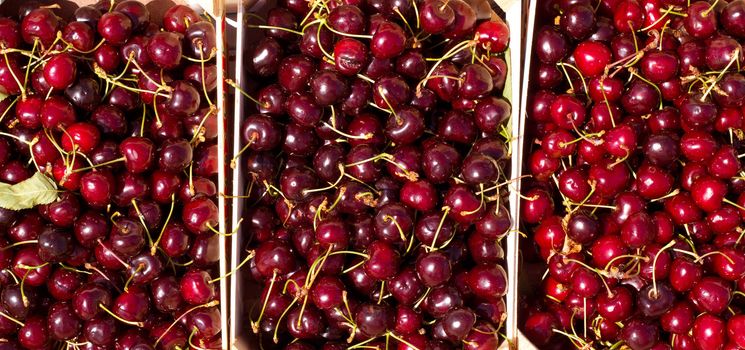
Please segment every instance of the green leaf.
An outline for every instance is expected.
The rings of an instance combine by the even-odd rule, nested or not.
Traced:
[[[12,185],[0,182],[0,208],[15,210],[30,209],[38,205],[48,204],[57,200],[59,191],[57,191],[56,184],[41,172],[36,172],[32,177],[19,183]]]

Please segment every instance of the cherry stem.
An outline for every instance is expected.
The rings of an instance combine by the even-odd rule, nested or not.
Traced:
[[[328,30],[338,35],[343,36],[362,39],[371,39],[374,37],[371,35],[366,35],[347,33],[341,32],[331,27],[325,19],[324,19],[320,21],[319,30],[320,33],[320,28],[321,26],[325,26]],[[319,47],[320,45],[320,40],[319,42]]]
[[[180,56],[190,62],[205,64],[204,63],[209,61],[213,58],[215,57],[216,52],[216,48],[212,48],[210,51],[210,55],[206,58],[204,58],[204,54],[202,50],[201,42],[199,42],[200,56],[199,60],[198,58],[192,58],[185,55]]]
[[[395,335],[393,332],[390,331],[386,333],[386,334],[398,341],[404,344],[411,349],[419,350],[423,350],[425,349],[420,349],[414,345],[403,339]]]
[[[198,44],[200,54],[200,58],[203,60],[200,62],[201,68],[201,74],[202,86],[205,98],[210,106],[210,112],[212,112],[213,104],[210,97],[206,87],[206,78],[205,65],[204,54],[202,48],[202,43],[201,40]],[[214,56],[216,52],[215,48],[212,49],[210,59]]]
[[[274,26],[262,25],[247,25],[248,28],[256,28],[260,29],[277,30],[284,31],[296,34],[301,36],[305,33],[287,28]]]
[[[251,327],[254,333],[258,333],[261,320],[263,316],[274,286],[275,282],[276,282],[278,270],[274,269],[272,277],[270,281],[269,288],[263,302],[261,311],[257,320],[256,321],[250,320]]]
[[[708,16],[710,12],[714,9],[717,4],[718,4],[719,0],[715,0],[713,4],[711,4],[711,5],[708,9],[701,13],[702,16],[704,17]]]
[[[386,223],[390,221],[394,222],[393,223],[396,227],[399,232],[401,240],[406,243],[407,239],[401,227],[397,222],[394,217],[393,217],[389,215],[385,215],[382,220]]]
[[[677,189],[675,189],[669,193],[660,197],[650,200],[650,202],[655,202],[663,200],[674,196],[680,193],[680,190],[676,188]]]
[[[351,139],[362,140],[366,140],[370,139],[375,136],[374,135],[373,133],[367,133],[363,135],[354,135],[348,134],[337,129],[331,125],[324,121],[322,124],[338,134],[344,137]]]
[[[137,205],[136,198],[131,199],[131,203],[136,212],[141,223],[144,228],[147,235],[148,241],[151,247],[153,247],[153,244],[152,237],[145,221],[145,217],[144,216]]]
[[[190,346],[190,349],[203,350],[218,350],[216,349],[211,349],[200,346],[195,345],[192,340],[193,340],[194,335],[197,333],[198,329],[194,326],[188,338],[187,344]],[[204,340],[200,340],[201,343]]]
[[[698,257],[694,262],[697,263],[709,256],[716,254],[719,254],[729,261],[729,263],[734,264],[734,261],[728,256],[724,253],[719,251],[713,251],[704,254]]]
[[[22,98],[26,96],[25,86],[26,85],[21,83],[19,79],[16,75],[12,68],[11,70],[9,60],[7,53],[3,52],[3,54],[7,67],[8,65],[8,70],[11,74],[13,78],[18,85],[19,89],[20,89]]]
[[[708,95],[712,90],[716,84],[730,68],[735,61],[739,62],[740,48],[736,48],[733,53],[732,58],[726,67],[719,73],[714,82],[708,88],[702,96],[701,95],[700,101],[704,102]],[[718,0],[714,3],[718,2]],[[713,9],[713,4],[712,7]]]
[[[279,342],[278,336],[277,336],[279,328],[279,324],[280,325],[282,320],[289,310],[296,304],[299,299],[296,295],[292,301],[279,317],[275,326],[273,337],[273,341],[275,344]]]
[[[117,81],[121,79],[129,70],[129,65],[135,60],[134,57],[134,52],[130,52],[130,53],[126,62],[125,61],[125,65],[120,74],[112,78],[112,80]]]
[[[239,231],[240,227],[239,227],[243,220],[243,218],[240,218],[237,223],[236,226],[231,232],[227,233],[223,233],[218,230],[208,223],[206,225],[208,229],[214,233],[219,236],[226,237],[230,237],[234,235]]]
[[[382,86],[378,86],[378,92],[388,107],[388,108],[393,115],[397,119],[395,120],[400,122],[400,119],[392,105],[390,103]]]
[[[141,328],[145,326],[143,322],[139,322],[126,320],[117,315],[106,307],[101,303],[98,304],[98,305],[100,309],[101,309],[107,313],[114,318],[126,324],[134,326]]]
[[[655,299],[657,296],[656,273],[656,263],[658,258],[662,252],[674,246],[677,242],[673,239],[667,244],[663,247],[657,251],[653,260],[652,269],[652,278],[653,288],[652,290],[654,294]]]
[[[2,251],[16,247],[22,245],[29,244],[38,243],[38,240],[25,240],[27,241],[22,241],[16,242],[7,246],[0,248],[0,251]]]
[[[503,186],[517,181],[526,178],[532,178],[532,175],[528,174],[526,175],[522,175],[516,178],[513,178],[497,184],[491,187],[486,188],[482,189],[475,193],[478,195],[498,189]]]
[[[366,261],[367,260],[362,260],[356,264],[342,271],[342,274],[345,274],[353,270],[354,270],[365,263]]]
[[[674,12],[672,7],[668,7],[668,8],[664,10],[660,18],[659,18],[654,22],[647,26],[639,30],[642,31],[646,31],[656,26],[670,14],[679,14],[678,12]]]
[[[97,268],[89,263],[85,263],[84,266],[87,269],[94,271],[100,275],[105,279],[111,283],[113,285],[114,285],[110,278],[105,274]]]
[[[649,80],[645,78],[632,69],[629,69],[632,77],[635,77],[650,85],[655,88],[658,94],[659,98],[659,109],[663,109],[663,104],[662,93],[659,87],[655,84]]]
[[[340,172],[340,174],[336,181],[333,183],[329,183],[329,185],[325,187],[321,188],[313,189],[305,189],[302,191],[303,195],[307,195],[307,194],[326,191],[337,187],[337,186],[344,177],[345,169],[344,165],[342,164],[338,164],[338,168]]]
[[[208,283],[212,284],[228,277],[235,273],[237,271],[252,259],[253,259],[255,255],[255,251],[249,251],[249,252],[248,256],[241,261],[235,268],[226,274],[217,278],[210,280]]]
[[[315,10],[318,5],[322,1],[314,1],[310,2],[312,3],[308,12],[301,22],[298,24],[303,27],[303,31],[308,26],[304,24],[307,20],[311,18],[311,15],[315,14]],[[314,21],[309,24],[316,23],[317,23],[317,20]],[[262,17],[261,20],[265,20]]]
[[[157,346],[160,341],[168,334],[173,327],[177,324],[186,316],[192,312],[198,309],[203,308],[213,307],[219,305],[219,300],[214,300],[204,304],[195,306],[189,309],[183,313],[172,323],[169,326],[155,341],[154,345]]]
[[[561,335],[563,335],[567,337],[577,349],[586,349],[587,344],[582,340],[579,336],[567,333],[558,329],[552,329],[552,331]]]
[[[569,79],[568,72],[567,73],[564,67],[568,67],[574,70],[579,76],[585,90],[583,91],[589,91],[584,77],[579,69],[575,66],[571,64],[562,62],[558,62],[557,65],[561,66],[564,71],[568,81],[569,81],[571,85],[571,79]]]
[[[155,91],[142,89],[129,86],[111,78],[106,73],[101,67],[94,63],[94,73],[100,78],[111,84],[133,92],[141,93],[145,93],[152,94],[156,96],[166,98],[170,98],[171,96],[167,94],[162,94],[158,92],[162,91],[170,91],[169,87],[165,87],[158,84],[159,88]],[[140,72],[149,79],[154,82],[144,71]],[[136,64],[135,60],[131,61]]]
[[[140,272],[145,266],[144,263],[139,263],[141,264],[138,264],[136,269],[135,270],[129,277],[125,283],[123,291],[124,289],[125,293],[127,291],[130,284],[134,278],[136,274]]]
[[[217,112],[217,106],[213,105],[211,101],[208,101],[210,104],[209,110],[201,120],[199,124],[194,131],[194,135],[190,143],[195,145],[199,143],[198,141],[203,142],[204,140],[204,134],[206,131],[204,124],[207,120],[207,119]],[[144,126],[141,130],[141,133],[144,128]]]
[[[428,80],[441,78],[442,79],[451,79],[456,80],[462,83],[463,79],[459,77],[450,76],[446,75],[428,75],[428,76],[421,80],[417,85],[415,90],[417,91],[421,91],[421,89]]]
[[[446,218],[451,209],[449,206],[444,206],[442,209],[443,213],[432,241],[430,246],[425,246],[425,248],[429,252],[435,251],[438,249],[436,246],[437,239]]]
[[[266,108],[268,106],[265,104],[263,104],[253,97],[247,93],[247,92],[237,85],[237,83],[231,79],[227,79],[223,80],[229,85],[237,90],[243,95],[250,100],[259,106]]]
[[[101,240],[99,240],[96,242],[100,245],[113,256],[115,260],[116,260],[123,265],[126,269],[130,269],[132,267],[120,258],[116,254],[116,253],[107,247],[106,246]]]
[[[642,256],[630,254],[624,254],[615,257],[608,262],[605,267],[604,270],[608,271],[609,268],[611,268],[611,265],[618,260],[626,258],[639,259],[644,260],[648,260],[647,258]]]
[[[480,203],[478,207],[474,209],[469,211],[465,210],[460,212],[459,215],[463,216],[472,215],[478,212],[484,206],[485,202],[484,200],[483,183],[479,185],[481,190],[480,193]]]
[[[255,131],[253,134],[252,132],[251,138],[247,143],[246,145],[241,148],[235,156],[231,159],[230,164],[230,168],[234,170],[237,166],[237,162],[240,157],[246,150],[250,149],[250,148],[257,136]]]
[[[1,316],[13,322],[22,327],[26,325],[25,324],[14,318],[10,316],[4,312],[0,311],[0,316]]]

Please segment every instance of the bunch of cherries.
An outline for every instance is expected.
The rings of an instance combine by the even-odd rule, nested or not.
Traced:
[[[548,349],[628,348],[633,349],[745,349],[745,229],[745,175],[740,158],[745,150],[745,77],[741,72],[744,63],[745,1],[623,0],[558,0],[539,5],[551,24],[538,28],[533,46],[537,66],[532,79],[535,85],[527,111],[532,143],[526,166],[533,178],[525,181],[521,214],[535,244],[537,258],[548,265],[537,296],[527,308],[523,329],[536,346]]]
[[[247,187],[243,232],[250,234],[250,275],[261,284],[261,296],[250,307],[250,328],[266,348],[296,350],[319,349],[397,349],[401,350],[496,349],[501,340],[499,333],[505,316],[503,300],[507,287],[502,240],[512,225],[505,198],[509,185],[507,131],[512,106],[501,96],[508,68],[503,57],[509,38],[509,27],[491,11],[476,13],[477,6],[458,0],[425,0],[315,1],[286,0],[263,16],[249,16],[249,25],[264,35],[249,51],[251,80],[260,84],[247,94],[255,111],[247,116],[241,128],[244,146],[231,165],[245,169]]]
[[[14,185],[40,172],[57,185],[57,201],[20,211],[0,209],[0,348],[5,349],[207,349],[220,348],[221,326],[215,265],[218,259],[218,208],[216,204],[217,150],[216,108],[212,103],[216,86],[215,31],[213,24],[186,6],[172,6],[164,15],[162,27],[151,21],[148,9],[137,1],[108,1],[78,8],[68,20],[56,16],[54,7],[30,1],[23,2],[18,17],[0,17],[0,93],[7,95],[0,103],[0,182]]]

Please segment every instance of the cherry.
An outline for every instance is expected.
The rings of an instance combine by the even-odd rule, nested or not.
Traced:
[[[633,348],[650,348],[658,341],[659,335],[658,327],[646,321],[639,319],[633,319],[625,324],[622,330],[620,336],[627,345]]]
[[[501,298],[506,292],[507,286],[506,277],[506,273],[500,265],[492,266],[480,265],[472,269],[467,276],[467,282],[469,287],[474,294],[479,297],[488,300],[495,300]]]
[[[41,107],[40,113],[41,117],[41,123],[44,128],[50,129],[65,128],[75,122],[76,116],[72,104],[60,96],[52,96],[45,100]]]
[[[687,16],[683,23],[688,33],[696,39],[705,39],[712,35],[716,31],[717,25],[717,16],[712,13],[710,3],[703,1],[696,1],[698,2],[691,3],[687,11]]]
[[[541,346],[548,345],[552,339],[554,334],[553,330],[558,328],[559,324],[554,315],[548,312],[537,312],[528,317],[525,323],[525,327],[526,337],[531,340],[532,343]]]
[[[720,179],[727,179],[736,175],[740,170],[740,165],[734,148],[730,146],[723,146],[713,154],[709,161],[708,170],[710,174]]]
[[[65,96],[72,102],[74,106],[86,111],[91,111],[95,109],[100,102],[101,98],[99,90],[99,83],[93,78],[82,77],[65,90]]]
[[[190,270],[183,275],[179,284],[181,293],[183,300],[192,305],[199,305],[207,303],[215,297],[215,290],[212,284],[208,273],[202,270]]]
[[[121,57],[119,52],[114,46],[104,43],[99,48],[94,51],[94,57],[95,61],[101,69],[108,73],[114,73],[118,67],[121,61]]]
[[[722,348],[725,341],[726,333],[726,326],[725,322],[714,315],[708,314],[704,314],[696,318],[696,319],[691,330],[693,341],[699,348]]]
[[[60,145],[67,152],[71,152],[74,150],[87,154],[95,149],[99,142],[100,138],[100,132],[97,127],[91,124],[81,122],[79,123],[75,123],[69,126],[61,140]]]
[[[673,54],[664,52],[653,52],[644,57],[641,62],[641,67],[642,73],[646,78],[655,83],[662,83],[676,76],[678,72],[678,59]]]
[[[76,317],[72,308],[69,304],[58,303],[53,305],[47,317],[47,323],[49,328],[50,338],[61,341],[70,340],[79,335],[81,326],[80,320]]]
[[[46,320],[44,318],[36,316],[27,320],[18,332],[18,342],[24,347],[28,349],[38,349],[47,346],[50,341],[48,327]]]
[[[67,53],[61,53],[51,57],[44,66],[44,77],[51,87],[62,90],[72,85],[76,78],[77,72],[76,63]]]
[[[37,8],[30,11],[27,15],[23,17],[20,28],[21,36],[26,43],[31,44],[37,39],[46,47],[50,46],[56,37],[59,24],[58,18],[50,9],[44,8]]]
[[[620,322],[630,317],[633,313],[634,303],[635,303],[633,293],[626,287],[620,286],[613,289],[608,293],[602,291],[598,294],[596,299],[598,306],[598,313],[606,319],[612,322]],[[577,270],[581,272],[585,270]]]
[[[143,29],[148,26],[150,19],[150,13],[144,4],[132,0],[129,0],[118,3],[113,10],[121,12],[129,16],[133,24],[133,28],[135,31]]]
[[[594,41],[584,41],[577,45],[574,51],[573,56],[578,68],[585,76],[594,77],[600,75],[604,71],[606,66],[611,62],[611,52],[603,43]]]
[[[46,227],[40,234],[38,238],[38,254],[41,259],[48,262],[59,262],[63,260],[71,253],[72,247],[72,237],[70,237],[68,233],[60,229]]]
[[[452,7],[448,6],[448,2],[437,0],[430,0],[423,3],[421,8],[419,11],[419,19],[423,30],[429,34],[438,34],[444,32],[455,20],[455,14]]]
[[[745,344],[745,340],[741,332],[745,318],[741,315],[737,315],[730,318],[727,322],[727,334],[730,341],[734,341],[740,347]]]
[[[113,300],[112,296],[109,290],[102,286],[97,284],[91,283],[82,286],[76,293],[72,303],[73,309],[78,317],[82,320],[90,320],[103,312],[101,306],[109,308]]]
[[[200,94],[191,82],[183,80],[178,80],[169,84],[170,89],[171,87],[170,97],[166,102],[166,108],[173,113],[183,115],[190,115],[195,113],[199,109],[200,103]]]
[[[169,8],[163,15],[163,28],[171,32],[185,33],[189,25],[202,21],[201,20],[200,16],[191,8],[185,5],[176,5]]]
[[[133,29],[133,23],[129,16],[121,12],[115,11],[104,13],[98,21],[97,26],[98,33],[108,42],[113,45],[122,45],[130,36]]]
[[[383,59],[391,58],[397,56],[402,53],[405,45],[406,39],[405,33],[401,27],[391,22],[383,22],[377,26],[370,45],[371,52],[375,57]]]
[[[675,296],[671,288],[667,284],[661,283],[654,286],[649,285],[641,290],[638,299],[638,306],[643,314],[648,317],[657,317],[665,313],[672,308],[675,301]]]
[[[151,291],[153,304],[160,312],[172,312],[178,310],[183,303],[183,300],[180,293],[179,284],[173,276],[162,276],[155,279],[151,284]]]
[[[577,98],[569,95],[560,95],[554,99],[550,106],[550,114],[552,119],[557,125],[563,129],[572,130],[573,126],[578,127],[584,123],[586,116],[586,112],[585,108]]]
[[[81,185],[80,191],[83,198],[89,205],[96,207],[104,207],[110,203],[115,184],[114,183],[114,179],[110,172],[103,170],[105,171],[91,171],[84,174],[80,179]]]
[[[218,209],[216,204],[209,198],[205,197],[201,197],[188,202],[184,207],[182,213],[182,219],[186,228],[193,233],[198,234],[204,234],[217,229],[218,221]]]
[[[417,260],[416,266],[417,274],[424,285],[428,287],[436,287],[448,281],[451,276],[451,267],[447,256],[440,252],[434,251],[419,257]]]
[[[21,35],[19,31],[18,23],[13,20],[8,18],[4,18],[0,23],[0,32],[3,38],[0,42],[2,44],[7,48],[18,48],[21,42]]]
[[[446,2],[452,8],[455,15],[455,18],[452,24],[446,28],[444,36],[450,38],[460,38],[473,29],[477,16],[475,10],[465,2],[460,0]]]
[[[731,298],[731,288],[721,279],[714,277],[704,277],[697,283],[693,287],[689,294],[689,297],[696,307],[700,310],[716,314],[718,314],[725,310]]]
[[[180,37],[178,34],[170,32],[159,32],[154,35],[147,44],[147,52],[152,62],[157,66],[164,69],[172,69],[176,67],[180,64],[182,53],[182,42]],[[101,26],[101,22],[99,22],[99,27]]]
[[[83,332],[88,341],[95,345],[104,346],[113,343],[116,335],[116,322],[112,317],[102,316],[93,319],[86,322],[84,326]]]
[[[192,55],[196,58],[206,59],[211,57],[213,54],[213,50],[216,50],[215,33],[215,28],[213,24],[208,21],[200,21],[189,26],[185,34],[185,38]]]
[[[330,13],[328,18],[329,24],[332,28],[339,32],[358,35],[364,33],[367,25],[365,16],[358,6],[344,4],[334,8]]]
[[[510,35],[509,27],[501,18],[497,17],[490,20],[481,22],[475,29],[478,40],[482,47],[484,49],[490,52],[503,52],[508,46]]]
[[[279,84],[289,91],[294,92],[298,91],[306,85],[315,68],[313,62],[308,58],[304,56],[290,56],[283,59],[280,64],[278,72],[278,80]]]

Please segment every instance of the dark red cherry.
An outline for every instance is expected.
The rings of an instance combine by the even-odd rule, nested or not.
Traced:
[[[147,52],[152,62],[157,66],[164,69],[172,69],[178,66],[181,62],[182,50],[182,43],[181,36],[175,33],[169,32],[159,32],[154,35],[147,44]],[[99,23],[99,28],[101,25],[99,21]]]
[[[33,44],[34,40],[38,39],[43,46],[49,47],[53,42],[56,37],[59,25],[59,19],[49,8],[37,8],[32,10],[25,16],[24,16],[20,25],[22,39],[28,44]]]
[[[130,17],[121,12],[112,11],[104,14],[101,17],[98,21],[97,27],[99,35],[112,45],[121,45],[128,39],[132,32],[133,28],[133,24]]]
[[[169,8],[168,9],[163,16],[163,27],[168,31],[181,33],[185,33],[189,25],[195,23],[199,22],[202,20],[198,14],[191,8],[185,5],[176,5]]]
[[[76,79],[77,73],[77,65],[71,56],[65,53],[61,53],[51,57],[44,66],[44,78],[50,86],[56,89],[62,90],[72,85]]]

